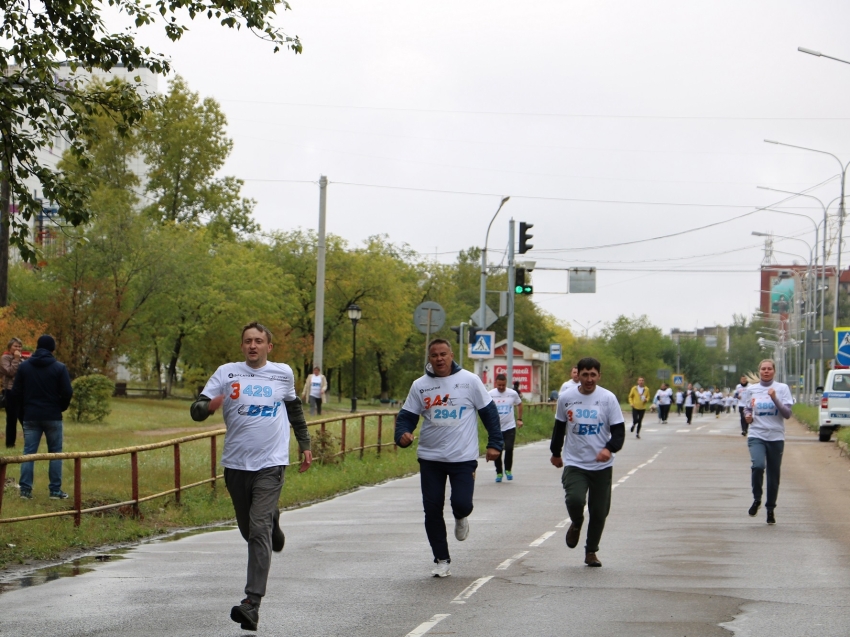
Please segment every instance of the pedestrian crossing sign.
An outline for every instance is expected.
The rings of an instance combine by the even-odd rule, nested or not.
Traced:
[[[838,365],[850,365],[850,327],[840,327],[835,329],[835,358]]]
[[[495,342],[495,332],[491,331],[478,331],[474,338],[469,344],[469,350],[468,354],[469,358],[480,359],[485,359],[494,358]]]
[[[675,374],[672,378],[672,384],[677,387],[680,387],[684,385],[684,376],[680,374]]]

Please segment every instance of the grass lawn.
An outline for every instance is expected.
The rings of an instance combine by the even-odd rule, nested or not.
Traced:
[[[106,545],[135,541],[179,528],[204,525],[233,519],[232,506],[222,480],[213,488],[206,484],[183,492],[179,505],[171,495],[141,504],[139,519],[122,509],[83,515],[80,527],[74,527],[72,516],[0,525],[0,569],[34,560],[54,559]],[[66,420],[64,427],[64,451],[92,451],[142,445],[223,428],[220,413],[200,424],[190,420],[188,400],[112,399],[112,414],[101,424],[81,424]],[[280,502],[281,507],[298,506],[356,488],[418,471],[415,450],[385,446],[379,458],[374,448],[366,451],[361,461],[358,453],[350,453],[344,458],[332,456],[339,452],[342,434],[340,423],[327,425],[324,450],[327,463],[315,463],[309,471],[299,475],[294,466],[288,471]],[[82,495],[84,507],[131,500],[129,455],[82,460]],[[47,498],[47,462],[36,462],[32,501],[21,499],[15,486],[6,486],[2,514],[6,518],[70,509],[70,500],[58,501]],[[140,497],[173,488],[173,452],[171,447],[139,454]],[[210,477],[210,441],[205,439],[181,445],[181,484],[186,484]],[[545,408],[525,410],[525,425],[517,434],[517,445],[550,437],[554,411]],[[360,446],[360,417],[346,426],[346,449]],[[367,445],[377,442],[377,418],[366,418],[364,437]],[[73,461],[63,462],[63,489],[73,495]],[[394,418],[390,415],[383,418],[382,442],[392,442]],[[0,455],[21,455],[22,441],[20,430],[17,449],[0,448]],[[311,427],[315,456],[319,455],[319,427]],[[6,478],[19,478],[19,465],[9,465]],[[293,435],[290,456],[295,466],[298,452]],[[482,426],[480,438],[482,454],[487,439]],[[219,436],[217,448],[219,460],[224,441]],[[343,412],[325,413],[323,417],[347,415]],[[361,404],[363,410],[380,408]],[[46,452],[44,441],[39,451]]]

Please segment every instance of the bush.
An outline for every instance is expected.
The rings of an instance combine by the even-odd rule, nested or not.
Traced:
[[[73,396],[70,407],[71,415],[77,422],[101,422],[111,412],[110,401],[114,388],[113,382],[105,376],[100,374],[93,374],[76,378],[72,383],[73,391]]]

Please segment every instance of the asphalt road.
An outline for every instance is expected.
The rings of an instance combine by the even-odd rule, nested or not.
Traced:
[[[261,608],[259,635],[401,637],[427,635],[552,637],[565,635],[658,637],[763,636],[847,636],[850,627],[850,461],[798,425],[789,423],[776,526],[767,526],[763,513],[750,519],[749,456],[735,416],[698,418],[690,428],[674,415],[664,426],[648,415],[640,441],[630,434],[616,461],[612,508],[599,553],[603,568],[584,567],[582,547],[570,551],[564,543],[566,513],[558,471],[549,465],[548,442],[517,449],[513,482],[494,483],[494,468],[480,461],[469,539],[461,544],[451,537],[452,577],[431,578],[430,552],[424,533],[418,477],[397,480],[282,515],[287,549],[274,557],[267,595]],[[241,599],[246,561],[246,546],[235,529],[196,535],[178,541],[145,543],[125,554],[124,559],[97,565],[91,573],[0,593],[0,634],[18,636],[135,635],[245,635],[229,618],[229,608]]]

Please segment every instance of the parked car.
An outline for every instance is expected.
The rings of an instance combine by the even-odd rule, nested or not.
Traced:
[[[843,426],[850,426],[850,369],[837,369],[829,371],[824,385],[819,412],[819,441],[828,443],[832,434]]]

